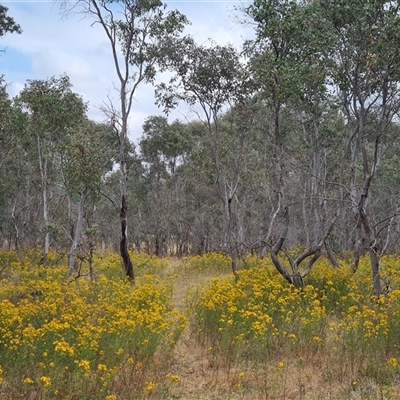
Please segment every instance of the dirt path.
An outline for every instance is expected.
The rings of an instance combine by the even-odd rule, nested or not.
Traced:
[[[194,400],[212,400],[257,399],[254,396],[246,397],[234,392],[232,387],[232,379],[229,379],[226,366],[219,364],[217,359],[209,352],[207,345],[201,347],[192,328],[189,323],[177,344],[174,351],[172,365],[172,373],[179,376],[179,382],[176,386],[172,388],[169,394],[171,399]],[[170,276],[176,276],[172,297],[175,307],[189,318],[190,298],[198,290],[203,287],[212,279],[217,275],[205,272],[185,271],[182,266],[182,263],[178,260],[172,260],[165,272]],[[231,374],[236,372],[231,371]]]

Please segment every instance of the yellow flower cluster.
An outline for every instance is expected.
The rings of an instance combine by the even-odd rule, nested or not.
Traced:
[[[41,376],[40,379],[40,381],[44,387],[47,387],[51,385],[51,378],[50,378],[46,376]]]
[[[120,370],[125,371],[122,365],[130,365],[137,370],[139,365],[147,365],[160,347],[167,349],[173,346],[186,325],[186,317],[175,309],[172,302],[172,284],[152,275],[139,276],[134,285],[120,277],[122,271],[119,257],[112,254],[95,257],[97,280],[93,282],[83,278],[66,281],[65,276],[67,268],[65,262],[61,262],[60,267],[54,265],[62,258],[52,253],[47,267],[40,266],[38,252],[32,251],[21,255],[10,252],[4,254],[0,252],[0,264],[4,261],[2,257],[12,260],[12,266],[0,278],[0,358],[4,371],[9,371],[6,378],[32,385],[40,385],[46,388],[50,386],[61,393],[65,382],[86,382],[85,385],[103,386],[103,390],[113,383],[113,378]],[[142,256],[134,256],[133,262],[141,262]],[[143,389],[143,383],[138,382],[138,391]],[[0,368],[0,381],[3,376]],[[10,382],[11,386],[19,384]]]
[[[367,258],[362,259],[358,273],[353,275],[343,260],[340,268],[333,268],[324,257],[315,265],[313,271],[306,278],[306,286],[302,289],[297,289],[287,283],[276,271],[269,259],[259,260],[258,267],[253,256],[244,262],[252,267],[240,271],[238,283],[233,277],[215,278],[201,291],[195,303],[194,322],[202,342],[206,340],[214,348],[218,348],[228,356],[247,349],[246,354],[265,354],[265,349],[290,350],[295,346],[316,351],[330,346],[343,351],[354,351],[354,349],[377,351],[381,348],[386,350],[381,354],[395,354],[398,350],[396,346],[398,333],[400,328],[400,289],[395,288],[387,296],[374,297],[370,279],[370,269]],[[400,282],[400,271],[392,266],[390,271],[393,282]],[[391,265],[400,265],[400,259],[394,257],[382,260]]]
[[[390,364],[393,368],[397,368],[398,366],[398,362],[397,358],[393,358],[395,357],[391,358],[388,360],[389,366]]]
[[[152,382],[146,382],[145,387],[146,391],[149,391],[150,392],[154,390],[155,388],[155,384]]]
[[[46,393],[46,398],[78,397],[83,392],[89,397],[113,400],[119,398],[153,398],[167,388],[179,389],[180,377],[166,370],[160,373],[160,366],[168,365],[168,355],[187,324],[187,318],[175,308],[172,300],[174,279],[161,279],[158,275],[167,276],[167,260],[131,253],[137,273],[136,284],[123,279],[119,256],[115,254],[95,255],[96,282],[85,278],[66,280],[66,260],[56,253],[50,253],[48,267],[40,266],[40,253],[32,250],[23,254],[0,252],[0,265],[6,265],[0,276],[0,383],[3,387],[14,387],[22,399],[27,390]],[[231,273],[229,257],[218,253],[210,253],[203,256],[186,257],[180,264],[174,260],[185,275],[206,276],[207,283],[190,291],[187,313],[208,358],[215,358],[221,355],[234,362],[244,355],[250,363],[270,361],[269,367],[283,378],[293,366],[293,357],[318,354],[319,360],[328,353],[336,365],[345,360],[356,370],[367,370],[372,374],[393,378],[399,374],[400,290],[400,257],[391,256],[382,259],[382,276],[390,280],[392,291],[380,297],[372,295],[371,274],[367,258],[362,258],[356,274],[351,273],[346,260],[340,260],[340,268],[332,268],[322,257],[305,278],[305,287],[301,289],[289,285],[278,273],[268,258],[247,257],[239,262],[240,269],[237,282]],[[240,365],[236,379],[237,387],[244,387],[247,376]],[[152,367],[157,373],[148,373]],[[385,370],[376,372],[377,366]],[[266,360],[270,354],[273,360]]]
[[[175,384],[179,382],[179,376],[177,375],[171,374],[167,374],[166,378],[170,380],[171,382]]]

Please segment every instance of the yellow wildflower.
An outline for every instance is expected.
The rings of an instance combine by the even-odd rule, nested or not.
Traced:
[[[177,375],[168,374],[166,377],[172,381],[172,383],[178,383],[179,381],[179,376]]]
[[[281,370],[285,368],[285,363],[282,361],[281,361],[277,363],[277,369],[280,369]]]
[[[313,341],[317,343],[323,343],[323,341],[320,337],[316,335],[316,336],[313,337]]]
[[[51,379],[49,377],[43,376],[39,378],[41,379],[40,380],[43,386],[45,387],[49,387],[51,384]]]
[[[74,362],[78,364],[78,368],[79,367],[85,371],[85,375],[86,377],[90,375],[90,362],[87,360],[82,360],[78,362],[76,361]]]
[[[148,392],[149,390],[149,392],[154,390],[155,386],[156,385],[152,382],[146,382],[145,387]]]
[[[398,367],[398,360],[395,358],[390,358],[388,361],[389,365],[390,365],[395,368]]]
[[[107,366],[103,364],[98,364],[97,369],[99,371],[105,371],[107,370]]]

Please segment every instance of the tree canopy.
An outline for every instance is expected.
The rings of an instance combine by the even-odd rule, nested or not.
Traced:
[[[22,29],[21,29],[20,25],[15,22],[14,19],[7,14],[8,10],[8,8],[0,4],[0,36],[4,36],[7,33],[22,33]]]

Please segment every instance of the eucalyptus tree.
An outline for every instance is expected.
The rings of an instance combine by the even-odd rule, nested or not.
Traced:
[[[168,161],[165,154],[165,150],[168,145],[163,136],[168,129],[168,123],[166,118],[161,116],[151,116],[144,121],[143,128],[143,134],[139,142],[139,146],[143,169],[143,179],[145,183],[146,193],[143,199],[141,210],[141,214],[145,221],[145,225],[146,239],[148,250],[153,249],[156,255],[162,257],[165,253],[165,249],[169,227],[168,220],[170,194],[167,186],[172,172],[168,167]]]
[[[74,130],[79,128],[85,119],[86,106],[79,95],[72,92],[69,78],[65,75],[58,78],[53,77],[47,80],[29,80],[16,99],[16,103],[27,116],[26,133],[24,140],[26,146],[36,151],[36,163],[40,178],[40,186],[42,198],[42,212],[44,239],[44,263],[46,263],[51,241],[51,232],[54,226],[50,213],[50,202],[57,183],[60,183],[60,151],[66,139]]]
[[[223,227],[221,219],[220,202],[215,192],[215,177],[213,161],[209,149],[209,140],[206,127],[199,121],[191,121],[185,124],[184,137],[184,143],[190,148],[182,159],[171,181],[171,188],[175,194],[175,200],[172,205],[173,215],[171,222],[174,226],[177,237],[178,255],[182,255],[190,251],[193,254],[202,254],[206,252],[221,250],[221,234]]]
[[[125,146],[128,135],[128,121],[135,95],[140,84],[153,83],[158,69],[175,46],[184,27],[188,22],[185,16],[177,11],[165,12],[166,6],[160,0],[130,0],[118,2],[111,0],[78,0],[72,4],[68,2],[62,2],[67,12],[80,11],[91,18],[102,27],[110,44],[112,57],[119,84],[118,90],[119,100],[119,108],[111,104],[105,109],[118,137],[119,149],[119,163],[121,187],[120,220],[121,229],[120,252],[123,260],[125,273],[128,278],[134,279],[133,266],[128,252],[127,213],[127,171],[125,159]]]
[[[399,54],[398,47],[400,27],[399,3],[380,0],[367,2],[359,0],[349,1],[339,0],[297,1],[276,0],[256,1],[245,10],[256,21],[257,37],[255,41],[247,44],[248,53],[252,58],[251,65],[262,87],[262,92],[275,111],[274,127],[275,147],[274,164],[278,211],[285,202],[285,166],[283,154],[284,149],[280,113],[286,112],[289,106],[301,111],[301,116],[314,131],[313,176],[310,194],[324,200],[328,181],[332,182],[329,188],[336,187],[343,211],[347,212],[350,203],[347,223],[354,249],[353,269],[356,270],[361,253],[367,249],[371,260],[374,288],[377,295],[382,292],[379,266],[382,244],[381,234],[385,231],[386,222],[397,212],[397,206],[387,213],[372,209],[374,180],[391,141],[387,137],[395,138],[396,126],[392,124],[399,111]],[[345,134],[347,138],[344,146],[340,172],[328,177],[325,172],[327,165],[318,148],[322,138],[321,124],[334,107],[325,95],[329,92],[340,106],[339,112],[344,117],[335,139],[339,159]],[[319,207],[323,216],[326,212],[322,202]],[[282,242],[283,235],[272,250],[279,250],[278,242]],[[288,221],[288,214],[286,210],[283,217]],[[352,226],[353,219],[357,222]]]
[[[0,118],[0,170],[3,176],[5,176],[5,167],[4,165],[7,158],[10,154],[12,150],[12,146],[15,136],[9,132],[10,128],[8,121],[8,116],[12,110],[11,106],[11,102],[7,95],[5,83],[1,77],[0,79],[0,111],[1,109]],[[0,231],[2,237],[4,237],[5,223],[6,216],[5,215],[6,189],[5,191],[6,186],[3,179],[0,183]]]
[[[303,64],[299,58],[303,44],[298,41],[299,35],[301,36],[304,29],[304,23],[299,16],[303,6],[295,1],[275,0],[256,1],[243,11],[256,22],[256,39],[245,43],[245,53],[250,59],[250,67],[259,92],[259,98],[267,104],[272,110],[271,121],[268,128],[273,142],[273,152],[272,163],[274,174],[274,187],[276,194],[276,209],[273,215],[267,241],[270,237],[274,221],[279,214],[287,205],[284,177],[287,173],[287,166],[285,162],[285,142],[286,136],[282,126],[283,115],[289,110],[286,106],[292,99],[300,94],[300,80]]]
[[[315,212],[315,225],[319,227],[314,234],[312,240],[308,240],[308,249],[291,263],[292,271],[287,271],[279,260],[278,255],[286,239],[289,227],[290,206],[299,202],[301,190],[299,177],[302,166],[300,148],[312,145],[309,166],[313,182],[311,192],[306,196],[323,199],[325,178],[319,128],[327,99],[326,85],[328,76],[326,66],[320,61],[325,49],[321,44],[319,28],[314,21],[314,13],[317,8],[314,2],[302,1],[276,0],[256,1],[242,11],[254,21],[256,28],[256,39],[245,42],[245,53],[250,59],[250,69],[257,88],[256,98],[269,110],[269,119],[265,125],[266,140],[272,143],[271,149],[272,153],[270,169],[273,171],[272,186],[275,196],[265,243],[270,246],[272,259],[279,272],[291,283],[294,279],[302,281],[298,268],[301,262],[313,254],[312,264],[319,255],[321,249],[338,218],[338,211],[326,227],[326,211],[324,201],[313,205]],[[280,224],[284,234],[278,237],[274,234]],[[305,139],[309,144],[304,145]]]
[[[246,98],[248,81],[245,69],[236,50],[231,45],[223,46],[216,45],[206,46],[199,46],[192,40],[187,40],[167,65],[176,73],[169,83],[163,83],[157,86],[157,95],[159,104],[163,105],[166,111],[177,106],[180,101],[184,101],[191,106],[203,123],[207,131],[208,148],[213,162],[214,170],[214,186],[221,205],[224,223],[223,234],[224,249],[229,253],[232,259],[232,270],[236,275],[236,259],[237,247],[233,231],[233,210],[232,205],[240,183],[240,171],[242,151],[236,152],[235,157],[229,166],[224,166],[221,160],[223,148],[220,114],[228,107],[236,103],[244,102]],[[241,137],[239,147],[243,145],[245,137]]]
[[[360,256],[365,248],[370,256],[374,289],[378,295],[382,292],[379,263],[382,249],[382,234],[386,223],[397,210],[397,206],[383,214],[379,215],[371,209],[371,198],[373,194],[373,183],[385,155],[399,134],[393,135],[393,121],[397,120],[400,107],[400,54],[398,46],[400,39],[400,6],[398,2],[379,0],[367,2],[359,0],[344,1],[340,0],[319,0],[321,18],[324,22],[324,31],[329,47],[329,51],[327,59],[333,83],[335,84],[346,120],[347,145],[343,164],[341,183],[347,188],[348,196],[355,221],[353,240],[354,246],[353,269],[357,269]]]

